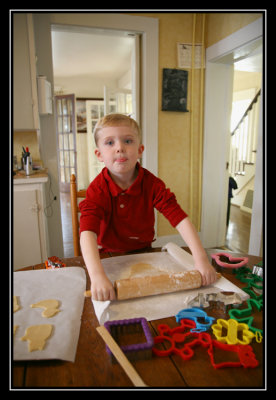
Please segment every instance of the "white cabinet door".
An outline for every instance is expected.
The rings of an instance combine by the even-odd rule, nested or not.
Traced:
[[[39,210],[38,195],[37,190],[25,190],[23,191],[14,191],[14,210],[13,219],[14,237],[13,246],[14,266],[14,270],[43,262],[41,251],[39,220],[38,214]]]

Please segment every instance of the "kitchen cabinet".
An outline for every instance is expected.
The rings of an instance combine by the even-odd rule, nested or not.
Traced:
[[[47,222],[44,213],[45,206],[44,195],[44,186],[48,179],[47,175],[39,178],[33,177],[14,179],[13,224],[13,269],[15,270],[27,266],[42,263],[47,259],[47,248],[48,244],[47,231]]]
[[[38,100],[37,92],[36,73],[35,48],[32,16],[33,15],[25,13],[14,13],[13,16],[13,130],[39,130]]]

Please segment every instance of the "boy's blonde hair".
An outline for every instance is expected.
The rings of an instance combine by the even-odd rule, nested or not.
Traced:
[[[141,141],[141,132],[138,124],[135,120],[128,116],[123,114],[109,114],[99,119],[94,129],[94,139],[96,144],[96,146],[98,141],[99,135],[98,136],[100,130],[106,127],[121,126],[125,126],[130,127],[137,135],[140,143]]]

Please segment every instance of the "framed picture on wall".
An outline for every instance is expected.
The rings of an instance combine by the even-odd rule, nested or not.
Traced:
[[[77,133],[87,133],[87,122],[86,105],[86,101],[91,100],[103,100],[103,98],[76,98],[76,105]]]
[[[162,111],[169,111],[188,112],[187,107],[187,98],[188,76],[188,71],[176,69],[171,69],[163,68],[162,95]]]

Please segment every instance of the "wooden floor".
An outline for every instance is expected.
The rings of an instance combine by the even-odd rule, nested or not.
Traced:
[[[241,211],[239,207],[231,205],[230,214],[230,219],[227,231],[226,237],[226,241],[225,245],[229,250],[240,253],[248,253],[249,245],[250,234],[251,220],[251,214]]]
[[[239,207],[231,205],[229,226],[228,226],[226,238],[225,247],[230,250],[239,253],[248,253],[251,219],[251,215],[247,213],[241,211]],[[73,257],[74,255],[73,245],[72,226],[71,218],[70,193],[60,193],[61,205],[62,226],[63,236],[64,253],[64,257]]]

